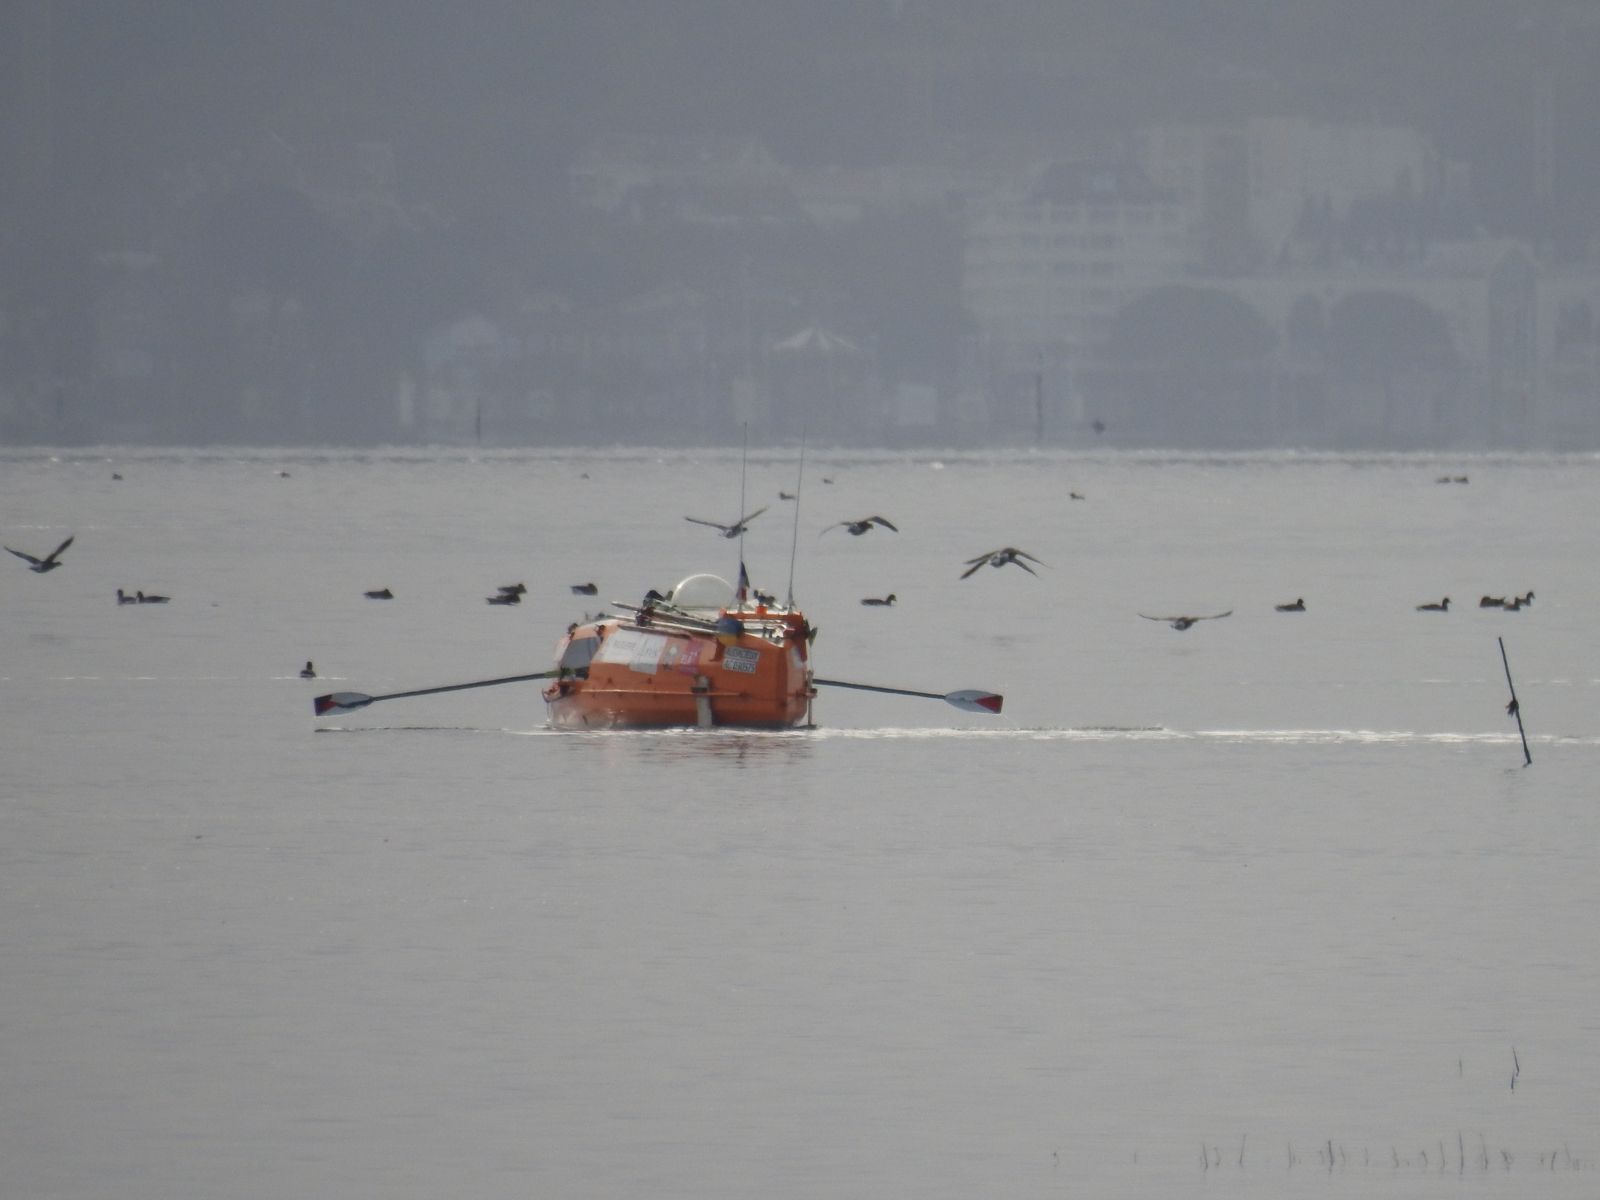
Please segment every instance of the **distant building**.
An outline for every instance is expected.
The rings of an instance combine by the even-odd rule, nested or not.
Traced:
[[[1125,162],[1058,162],[1045,165],[1020,184],[996,191],[973,204],[967,232],[962,299],[978,326],[978,369],[992,394],[993,410],[1003,426],[1009,409],[1031,430],[1047,402],[1036,394],[1045,365],[1068,396],[1065,416],[1076,424],[1083,419],[1071,379],[1107,337],[1115,314],[1144,291],[1186,276],[1195,254],[1175,192],[1154,183],[1142,169]],[[1047,406],[1062,407],[1058,398]]]
[[[1461,169],[1445,161],[1422,135],[1411,128],[1313,121],[1297,117],[1256,117],[1236,122],[1166,123],[1141,128],[1130,138],[1130,152],[1155,182],[1171,189],[1199,243],[1206,267],[1220,274],[1242,274],[1271,265],[1287,253],[1309,206],[1333,222],[1346,220],[1361,203],[1378,197],[1420,206],[1426,199],[1436,205],[1465,187]]]

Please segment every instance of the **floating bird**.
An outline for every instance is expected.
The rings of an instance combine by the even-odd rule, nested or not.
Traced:
[[[166,595],[152,594],[146,594],[141,591],[136,591],[136,601],[140,604],[164,604],[169,602],[170,598]]]
[[[889,593],[885,597],[881,598],[870,597],[861,599],[860,603],[865,606],[891,606],[895,604],[897,596],[893,593]]]
[[[796,494],[790,493],[780,490],[778,493],[778,499],[786,501],[797,499]]]
[[[1531,605],[1534,599],[1534,592],[1531,590],[1521,597],[1516,598],[1515,602],[1519,607]]]
[[[1306,606],[1303,598],[1300,598],[1291,603],[1284,603],[1275,605],[1275,611],[1282,612],[1302,612],[1306,611]]]
[[[1074,491],[1069,491],[1069,499],[1072,500],[1077,501],[1085,499],[1084,494]]]
[[[501,594],[514,594],[519,596],[526,593],[527,589],[525,583],[520,582],[512,585],[501,585],[497,587],[497,592]]]
[[[138,603],[137,597],[126,594],[123,589],[119,587],[116,593],[117,603],[121,605]]]
[[[1416,611],[1437,611],[1441,612],[1448,611],[1450,601],[1449,597],[1444,597],[1441,602],[1420,604],[1416,606]]]
[[[1509,600],[1503,602],[1502,606],[1505,611],[1519,611],[1524,607],[1530,606],[1534,598],[1534,594],[1531,590],[1523,596],[1516,596]]]
[[[501,605],[508,606],[520,604],[522,593],[514,591],[502,591],[493,596],[487,597],[486,602],[492,605]]]
[[[730,539],[740,536],[746,529],[750,521],[765,511],[767,506],[763,507],[741,518],[732,525],[726,525],[712,521],[691,517],[685,517],[687,521],[713,527],[719,529],[724,537]]]
[[[570,585],[570,589],[573,594],[586,595],[596,595],[598,590],[597,584],[593,582],[587,582],[582,584]]]
[[[119,473],[113,472],[110,478],[114,481],[123,481],[123,476]]]
[[[1479,608],[1494,608],[1503,607],[1507,604],[1505,597],[1494,597],[1487,595],[1480,597]]]
[[[305,666],[299,673],[300,677],[306,679],[311,679],[316,678],[316,674],[312,660],[307,660]]]
[[[376,590],[368,590],[363,593],[366,598],[377,600],[385,600],[393,598],[393,594],[390,588],[386,587]]]
[[[845,520],[825,528],[823,533],[834,527],[845,527],[852,536],[859,536],[869,531],[875,525],[880,525],[898,533],[897,527],[887,519],[881,516],[875,515],[857,520]]]
[[[1199,616],[1152,616],[1142,613],[1138,614],[1145,619],[1166,622],[1174,629],[1178,631],[1185,631],[1200,621],[1211,619],[1220,619],[1230,616],[1232,609],[1221,613]]]
[[[959,578],[966,579],[986,564],[996,568],[1009,564],[1017,565],[1032,575],[1038,575],[1023,559],[1044,565],[1042,561],[1028,553],[1014,547],[1005,547],[995,551],[987,552],[966,561],[969,567]]]
[[[74,541],[75,535],[66,538],[59,546],[43,559],[37,558],[32,555],[7,547],[3,547],[14,555],[27,561],[30,565],[29,569],[36,573],[46,573],[62,565],[58,558]]]

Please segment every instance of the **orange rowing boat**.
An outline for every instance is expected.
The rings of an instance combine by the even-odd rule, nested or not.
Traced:
[[[942,700],[962,710],[997,715],[1003,710],[1001,694],[971,689],[940,693],[814,677],[810,652],[815,630],[792,604],[779,606],[758,591],[749,600],[742,567],[738,591],[717,575],[690,575],[664,597],[652,590],[640,605],[622,604],[570,626],[556,646],[556,667],[545,671],[373,695],[347,690],[314,697],[313,710],[320,717],[355,712],[377,702],[528,681],[551,681],[544,691],[550,725],[557,729],[629,729],[675,727],[783,729],[811,723],[811,703],[819,686]]]
[[[814,689],[809,648],[814,631],[799,610],[746,599],[718,575],[689,576],[663,598],[653,593],[640,605],[615,604],[616,613],[604,613],[571,626],[556,647],[556,677],[543,693],[551,726],[557,729],[691,727],[789,728],[808,722]]]

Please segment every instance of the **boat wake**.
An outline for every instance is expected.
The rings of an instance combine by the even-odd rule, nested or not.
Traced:
[[[1521,744],[1517,733],[1432,731],[1324,729],[1213,729],[1185,730],[1162,727],[1115,726],[1084,726],[1060,728],[1040,727],[993,730],[932,728],[881,728],[877,729],[817,728],[810,736],[837,739],[933,739],[952,738],[968,740],[1093,742],[1209,742],[1233,744],[1294,745],[1500,745]],[[1600,745],[1600,736],[1529,736],[1530,744],[1561,745]]]
[[[1185,730],[1150,726],[1017,727],[1008,729],[887,727],[863,728],[816,726],[782,730],[672,728],[635,730],[564,730],[547,727],[513,728],[407,724],[375,726],[320,726],[315,732],[356,734],[407,733],[447,733],[557,738],[572,741],[594,738],[635,740],[652,743],[698,743],[736,740],[741,743],[785,743],[831,741],[963,741],[988,742],[1051,741],[1070,743],[1134,742],[1322,746],[1330,745],[1497,746],[1520,744],[1516,733],[1482,732],[1321,729],[1229,729]],[[1531,745],[1587,747],[1600,745],[1600,736],[1543,735],[1528,737]]]

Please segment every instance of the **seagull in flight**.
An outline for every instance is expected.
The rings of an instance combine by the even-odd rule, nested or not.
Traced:
[[[30,565],[29,569],[36,573],[46,573],[62,565],[58,558],[74,541],[74,536],[68,537],[45,558],[41,559],[21,551],[8,547],[3,547],[9,552],[27,561]]]
[[[1015,564],[1034,576],[1038,574],[1023,559],[1042,565],[1047,565],[1033,555],[1014,547],[1005,547],[998,550],[987,552],[966,561],[968,568],[959,578],[965,579],[972,575],[984,565],[999,568],[1009,564]]]
[[[724,537],[730,539],[740,536],[746,530],[748,523],[765,511],[768,506],[764,506],[743,517],[731,525],[726,525],[716,522],[693,517],[685,517],[687,521],[713,527],[719,529]]]
[[[827,527],[821,532],[826,533],[829,529],[844,526],[852,536],[859,536],[870,531],[874,525],[880,525],[892,531],[898,532],[897,527],[886,518],[878,515],[874,515],[863,519],[841,521]]]
[[[1153,616],[1140,613],[1141,618],[1169,623],[1174,630],[1185,631],[1201,620],[1226,618],[1231,615],[1232,609],[1221,613],[1199,616]]]

